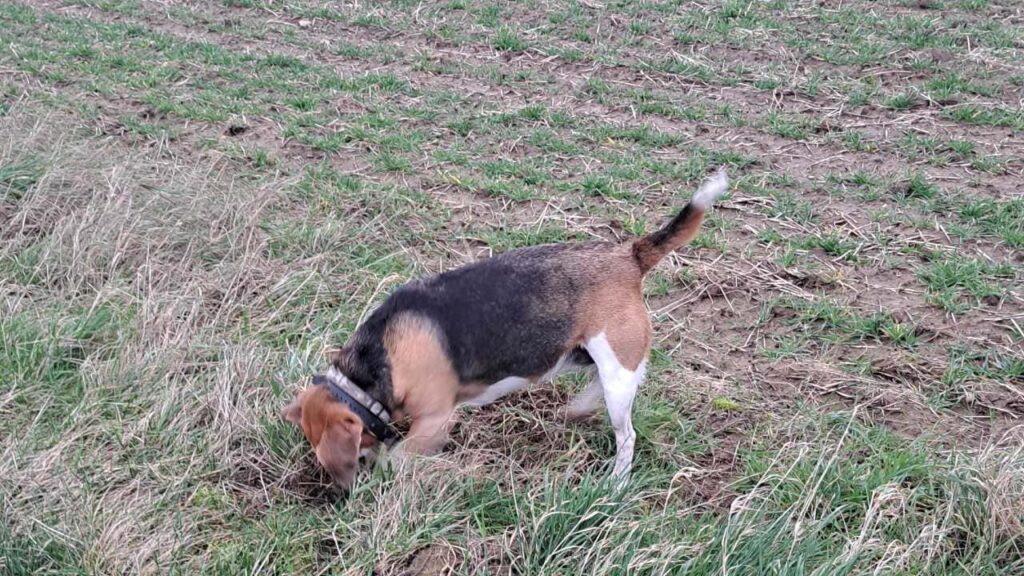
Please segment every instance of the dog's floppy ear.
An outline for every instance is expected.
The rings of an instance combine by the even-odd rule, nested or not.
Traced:
[[[316,448],[316,456],[321,464],[328,472],[336,485],[343,489],[348,489],[354,481],[357,469],[363,429],[362,423],[354,414],[348,413],[332,419],[325,429]]]

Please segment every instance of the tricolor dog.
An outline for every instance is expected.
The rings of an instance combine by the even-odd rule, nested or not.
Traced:
[[[566,414],[577,419],[595,413],[603,397],[615,435],[617,448],[613,473],[624,481],[629,477],[636,436],[630,419],[634,397],[644,377],[651,340],[651,326],[643,298],[642,279],[662,258],[695,238],[707,209],[728,188],[725,172],[721,170],[699,188],[687,205],[664,228],[629,243],[587,242],[537,246],[512,251],[400,287],[358,327],[348,343],[333,355],[326,375],[318,376],[282,413],[287,420],[300,426],[336,485],[347,489],[354,480],[360,456],[372,455],[380,445],[398,442],[391,457],[438,452],[446,443],[448,426],[458,405],[484,406],[507,394],[572,369],[595,368],[596,378],[571,403]],[[405,419],[410,427],[401,439],[392,423]]]

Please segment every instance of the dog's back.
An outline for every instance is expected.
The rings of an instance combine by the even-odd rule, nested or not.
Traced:
[[[650,332],[642,295],[642,276],[664,256],[691,240],[697,233],[705,211],[726,186],[724,174],[720,174],[699,189],[689,204],[663,228],[626,245],[598,242],[547,245],[514,250],[495,257],[405,285],[394,292],[358,330],[348,348],[351,352],[343,369],[355,372],[349,376],[359,383],[361,371],[367,373],[366,381],[378,380],[387,356],[382,344],[389,329],[395,331],[400,318],[415,319],[416,330],[428,329],[436,337],[461,385],[489,385],[512,376],[533,380],[551,371],[561,359],[607,326],[618,327],[637,335]],[[645,353],[650,340],[620,343],[628,356]]]
[[[490,384],[511,376],[534,379],[550,371],[562,356],[575,347],[581,308],[592,300],[591,296],[600,286],[611,282],[639,290],[642,277],[639,267],[624,247],[607,243],[584,243],[539,246],[517,250],[401,287],[378,312],[393,317],[404,314],[415,315],[435,325],[462,384]]]

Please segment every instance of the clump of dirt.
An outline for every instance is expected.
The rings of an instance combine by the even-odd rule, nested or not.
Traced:
[[[393,574],[397,576],[446,576],[456,574],[463,565],[463,560],[457,550],[452,546],[441,544],[435,544],[418,550],[402,562],[381,567],[379,574],[384,575]]]

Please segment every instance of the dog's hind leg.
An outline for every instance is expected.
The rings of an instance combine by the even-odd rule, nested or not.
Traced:
[[[592,378],[584,390],[575,395],[566,410],[566,417],[570,420],[582,420],[594,415],[601,406],[603,399],[603,391],[601,382],[598,378],[596,371],[590,371]]]
[[[632,462],[636,435],[632,425],[631,416],[632,407],[635,396],[646,370],[646,358],[641,358],[633,370],[628,369],[617,356],[604,332],[587,340],[586,348],[596,363],[600,382],[608,412],[616,439],[616,454],[613,474],[618,477],[623,484],[628,480]]]

